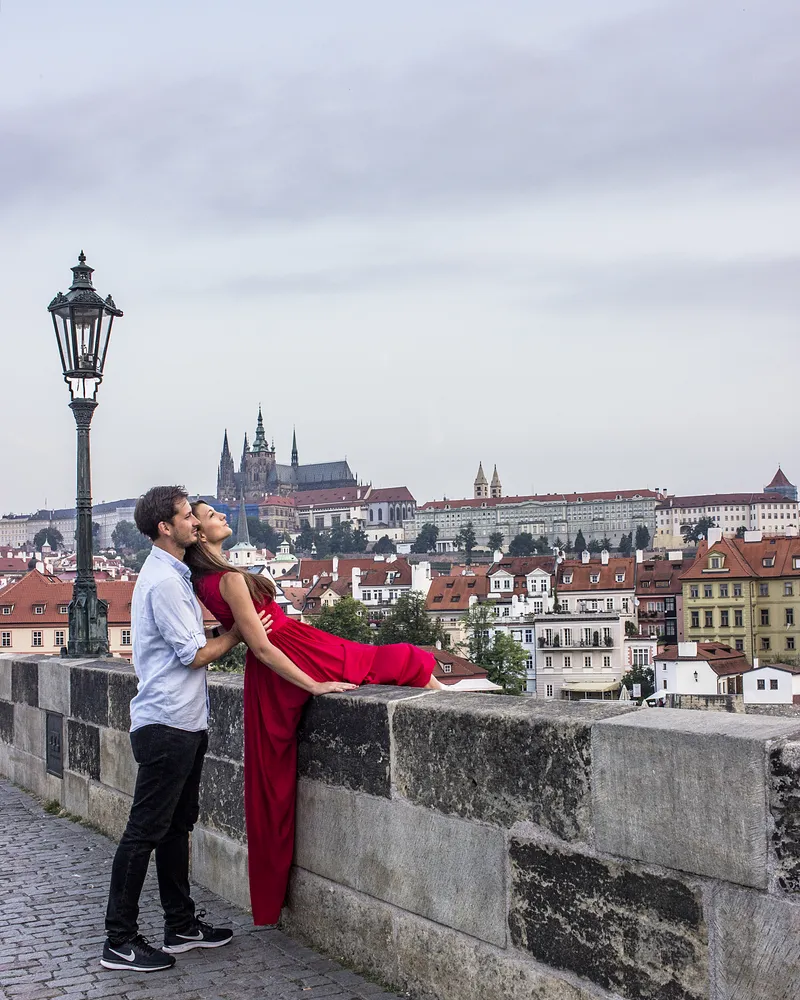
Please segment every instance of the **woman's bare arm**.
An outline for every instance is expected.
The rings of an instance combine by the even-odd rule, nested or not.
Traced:
[[[353,690],[357,685],[342,682],[317,682],[293,663],[287,656],[270,642],[262,626],[245,581],[239,573],[225,573],[220,580],[220,592],[230,609],[243,640],[258,659],[289,682],[314,695],[337,691]]]

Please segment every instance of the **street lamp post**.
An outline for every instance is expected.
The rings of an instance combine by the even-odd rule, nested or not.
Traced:
[[[90,455],[90,424],[97,404],[96,395],[103,373],[113,320],[123,315],[109,295],[104,301],[92,286],[92,270],[81,250],[77,265],[72,267],[73,281],[67,294],[58,293],[48,306],[54,325],[64,378],[70,390],[70,406],[75,417],[77,432],[77,533],[77,571],[68,621],[69,633],[67,656],[80,657],[108,654],[109,649],[107,617],[108,604],[98,598],[93,571],[92,516]]]

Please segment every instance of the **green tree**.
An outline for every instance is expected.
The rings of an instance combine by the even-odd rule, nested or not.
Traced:
[[[583,551],[587,549],[587,545],[582,531],[583,530],[579,529],[575,538],[574,545],[573,547],[574,551],[580,554]]]
[[[537,545],[532,535],[528,532],[520,532],[510,542],[508,548],[508,554],[513,557],[517,557],[530,556],[535,554],[537,550]]]
[[[266,548],[275,553],[281,541],[281,538],[276,531],[268,522],[257,517],[247,517],[248,532],[251,543],[258,548]]]
[[[93,554],[97,554],[100,550],[100,531],[101,529],[99,523],[92,521],[92,550]]]
[[[512,638],[508,630],[502,629],[495,633],[492,643],[487,671],[489,680],[501,686],[506,694],[518,695],[524,693],[526,686],[526,674],[527,652],[521,644]]]
[[[112,544],[116,550],[126,552],[135,552],[152,547],[152,541],[140,532],[132,521],[123,520],[116,525],[112,533]]]
[[[535,543],[538,554],[549,554],[552,548],[549,543],[547,537],[544,535],[540,535]],[[557,539],[556,543],[559,548],[562,548],[563,546],[559,539]]]
[[[465,526],[462,527],[456,536],[454,541],[458,549],[465,552],[467,566],[471,564],[472,552],[476,544],[476,536],[472,522],[468,522]]]
[[[149,548],[144,548],[131,555],[122,557],[124,564],[130,569],[137,573],[141,572],[142,567],[152,548],[152,543]]]
[[[40,549],[46,542],[54,550],[60,550],[63,546],[63,535],[55,528],[51,527],[47,527],[39,530],[35,535],[33,541],[34,549]]]
[[[426,612],[424,594],[416,591],[409,591],[400,596],[377,630],[376,642],[379,646],[395,643],[409,643],[419,646],[434,646],[438,640],[444,647],[449,645],[449,636],[441,624]]]
[[[633,666],[630,670],[623,675],[620,682],[632,692],[632,687],[634,683],[641,684],[642,698],[646,698],[653,693],[655,689],[653,668],[647,666]]]
[[[357,553],[361,553],[365,552],[368,544],[368,539],[366,534],[362,528],[357,528],[352,535],[352,552]]]
[[[504,538],[502,532],[496,531],[489,535],[488,540],[488,546],[491,551],[502,551],[502,549]]]
[[[353,551],[353,536],[352,525],[348,520],[335,525],[331,528],[330,535],[330,543],[331,551],[338,554],[349,553]]]
[[[373,553],[378,554],[388,554],[396,552],[396,544],[390,539],[388,535],[384,535],[377,541],[373,547]]]
[[[332,605],[323,608],[314,622],[317,628],[334,635],[357,642],[370,643],[374,641],[374,633],[369,624],[367,608],[360,602],[349,596],[345,596]]]
[[[412,551],[416,553],[424,553],[435,552],[439,531],[438,527],[431,523],[425,523],[422,526],[412,547]]]
[[[636,528],[635,543],[636,550],[637,549],[645,550],[649,548],[650,540],[650,533],[648,528],[644,525],[640,525]]]
[[[709,529],[716,526],[715,521],[708,517],[702,517],[693,525],[687,522],[681,526],[681,532],[686,543],[699,542],[700,538],[707,538]]]
[[[604,549],[609,552],[611,552],[613,548],[613,544],[609,538],[606,536],[600,540],[599,544],[601,550]]]
[[[310,552],[315,542],[315,533],[306,520],[302,525],[301,530],[295,542],[295,547],[297,551],[304,552]]]
[[[595,554],[600,552],[602,548],[601,543],[595,540],[591,540],[587,546],[588,551]]]
[[[626,535],[621,536],[618,549],[623,556],[630,556],[633,547],[632,532],[631,532]]]
[[[745,535],[747,529],[743,526],[739,526],[736,530],[736,538],[743,539]]]
[[[488,669],[490,661],[490,652],[493,644],[492,635],[497,623],[493,605],[489,603],[475,603],[461,618],[466,636],[466,640],[459,645],[459,650],[465,654],[471,662]]]
[[[246,644],[240,643],[229,650],[218,659],[209,665],[209,670],[214,671],[223,672],[242,673],[245,668],[245,660],[247,649]]]

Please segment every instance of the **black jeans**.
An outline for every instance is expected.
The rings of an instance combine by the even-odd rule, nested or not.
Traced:
[[[138,932],[139,900],[151,853],[155,850],[157,878],[166,927],[172,930],[183,930],[194,918],[195,908],[189,889],[189,835],[199,815],[199,789],[204,757],[208,743],[207,730],[190,732],[163,725],[147,725],[131,733],[133,755],[139,766],[132,806],[127,824],[114,858],[106,919],[106,931],[112,944],[120,944],[133,938]]]

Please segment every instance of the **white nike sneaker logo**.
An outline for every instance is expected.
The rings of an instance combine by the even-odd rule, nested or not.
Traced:
[[[177,936],[183,938],[187,940],[197,940],[202,939],[203,935],[203,931],[199,931],[194,934],[190,935],[182,934],[177,934]]]
[[[133,950],[130,951],[130,954],[126,955],[123,953],[112,948],[108,949],[114,954],[118,955],[118,956],[126,961],[133,961],[135,958],[135,954]]]

